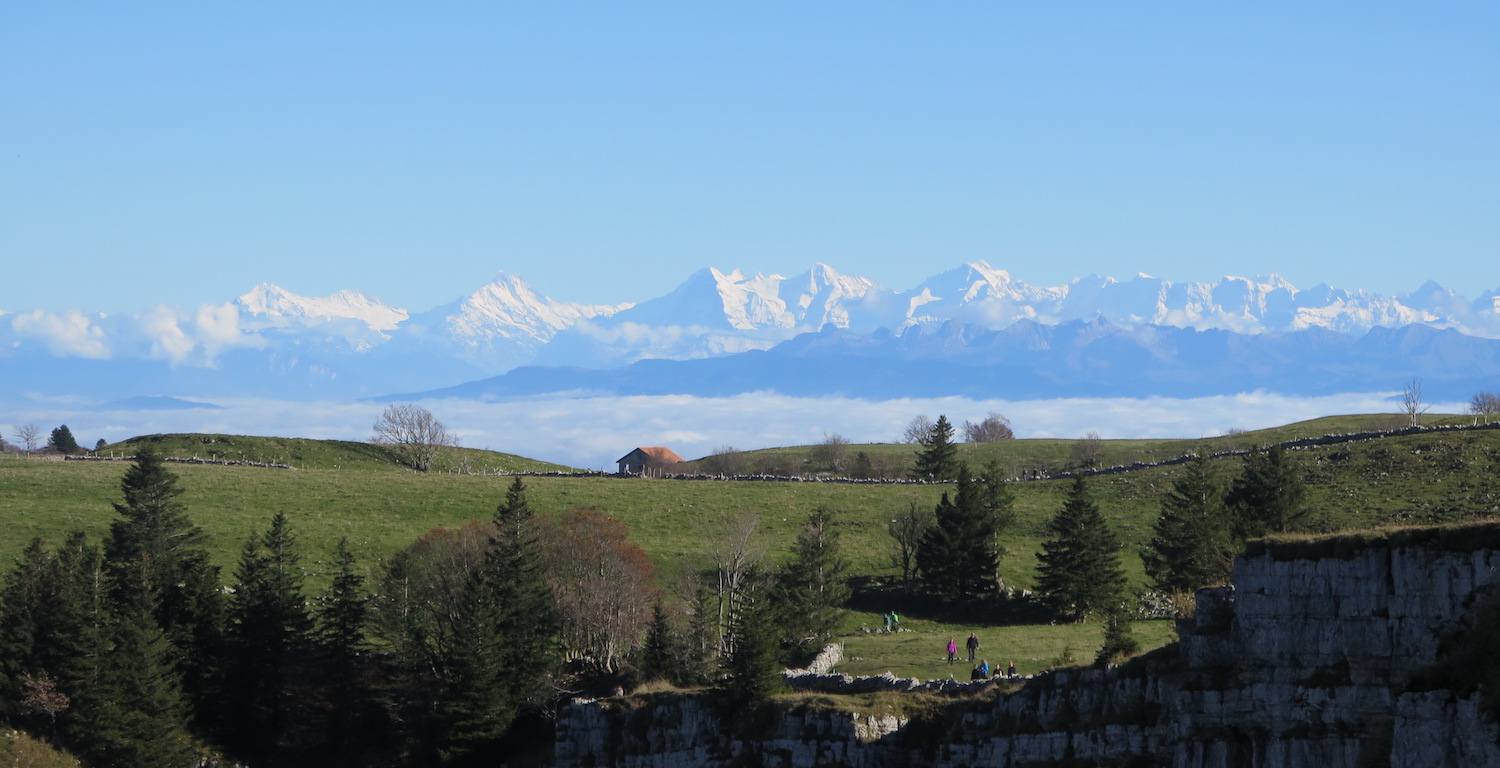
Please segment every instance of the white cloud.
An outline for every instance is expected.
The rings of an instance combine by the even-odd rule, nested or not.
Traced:
[[[265,340],[260,336],[243,332],[240,327],[240,313],[233,303],[227,303],[220,305],[201,304],[195,315],[195,326],[200,342],[203,346],[206,361],[210,362],[224,350],[237,347],[259,348],[265,345]]]
[[[1016,401],[947,398],[871,401],[837,398],[800,398],[762,393],[716,398],[682,396],[543,399],[483,403],[463,400],[421,401],[468,446],[497,450],[588,469],[614,469],[614,460],[639,445],[667,445],[686,458],[703,457],[724,444],[743,450],[820,442],[826,433],[839,433],[855,443],[896,441],[912,416],[946,414],[956,425],[995,410],[1011,418],[1018,437],[1077,438],[1094,429],[1107,438],[1193,438],[1219,435],[1230,429],[1259,429],[1332,414],[1395,413],[1390,393],[1360,393],[1301,398],[1259,393],[1189,399],[1071,399]],[[67,423],[87,445],[101,437],[111,441],[158,432],[206,432],[365,440],[384,405],[375,403],[311,402],[241,399],[213,401],[223,410],[139,411],[98,411],[58,401],[0,405],[0,423]],[[1433,403],[1431,412],[1464,412],[1463,403]]]
[[[180,328],[177,312],[168,306],[160,305],[146,312],[138,317],[141,332],[150,340],[149,356],[153,359],[165,359],[177,365],[187,361],[198,343]]]
[[[31,312],[16,315],[12,320],[12,328],[18,335],[38,338],[52,355],[63,357],[79,357],[91,359],[107,359],[112,356],[103,328],[86,315],[76,310],[56,314],[45,310],[36,310]]]

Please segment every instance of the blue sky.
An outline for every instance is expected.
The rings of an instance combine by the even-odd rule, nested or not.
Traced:
[[[77,308],[110,311],[227,301],[264,280],[310,296],[350,287],[419,311],[467,293],[504,269],[559,300],[634,302],[663,294],[701,266],[796,274],[819,260],[899,290],[961,262],[984,259],[1029,283],[1051,286],[1090,272],[1125,277],[1141,271],[1178,281],[1278,272],[1303,289],[1320,283],[1399,294],[1431,278],[1472,298],[1500,281],[1500,6],[1493,3],[432,3],[12,3],[0,15],[0,244],[0,310]]]

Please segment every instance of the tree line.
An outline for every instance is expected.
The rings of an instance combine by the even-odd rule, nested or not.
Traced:
[[[1276,533],[1315,530],[1320,523],[1307,504],[1303,473],[1286,450],[1278,446],[1248,453],[1236,478],[1225,484],[1206,454],[1195,455],[1163,495],[1150,543],[1140,552],[1151,587],[1182,603],[1200,586],[1226,582],[1235,556],[1246,540]],[[951,472],[957,483],[930,511],[913,504],[896,515],[886,529],[892,541],[891,563],[900,571],[904,583],[928,597],[971,605],[1001,600],[1013,594],[998,571],[1006,536],[1014,523],[1013,496],[997,466],[991,463],[974,476],[951,444],[951,427],[941,418],[932,425],[917,458],[918,469],[940,478]],[[1059,621],[1102,620],[1107,632],[1101,659],[1114,658],[1133,649],[1126,621],[1134,611],[1122,563],[1123,545],[1091,493],[1087,477],[1081,473],[1073,478],[1062,506],[1048,522],[1036,565],[1035,597]]]
[[[539,516],[531,508],[522,479],[516,476],[489,519],[429,532],[369,571],[360,568],[346,540],[339,542],[322,590],[312,595],[291,520],[279,512],[245,542],[227,582],[208,558],[205,533],[190,520],[175,473],[147,446],[124,471],[110,529],[100,543],[77,531],[55,546],[36,538],[19,556],[0,589],[0,716],[99,766],[167,768],[228,760],[251,766],[455,766],[488,764],[537,733],[558,701],[661,677],[683,685],[710,685],[739,700],[759,699],[778,687],[781,666],[805,658],[831,636],[850,593],[833,510],[817,509],[808,517],[786,566],[769,568],[754,545],[755,518],[721,519],[712,561],[678,575],[668,598],[646,553],[628,541],[626,526],[596,508]]]

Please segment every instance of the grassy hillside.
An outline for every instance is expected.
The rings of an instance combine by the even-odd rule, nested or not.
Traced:
[[[367,443],[209,435],[147,436],[170,455],[291,463],[297,470],[215,465],[175,464],[191,516],[210,533],[214,557],[229,572],[245,536],[262,529],[277,511],[288,514],[313,570],[319,570],[340,536],[347,536],[366,564],[397,550],[428,529],[487,517],[503,497],[508,477],[443,471],[420,474],[401,469]],[[838,510],[838,525],[855,573],[887,578],[895,574],[888,557],[887,521],[910,503],[931,507],[948,486],[650,480],[606,477],[534,477],[527,480],[534,506],[543,513],[583,507],[599,507],[629,524],[633,538],[666,570],[704,560],[722,518],[754,513],[761,518],[760,542],[773,562],[782,558],[800,523],[815,506]],[[1500,512],[1500,430],[1400,436],[1294,451],[1295,459],[1304,467],[1326,530],[1458,520]],[[0,553],[17,553],[33,535],[58,540],[69,530],[80,527],[99,537],[107,530],[124,465],[116,462],[74,462],[8,457],[0,460],[0,501],[11,524],[0,528]],[[1161,496],[1182,469],[1173,465],[1092,479],[1094,494],[1127,545],[1126,566],[1137,585],[1144,580],[1136,550],[1148,541]],[[1016,587],[1030,586],[1045,522],[1061,507],[1066,480],[1016,483],[1017,523],[1007,539],[1001,574]],[[1390,416],[1330,418],[1223,438],[1249,445],[1358,429]],[[995,450],[1019,462],[1042,463],[1065,452],[1068,441],[1020,440],[964,448],[971,461]],[[1106,457],[1170,456],[1214,441],[1106,441]],[[548,471],[558,467],[502,454],[470,450],[472,469]],[[1225,482],[1239,471],[1240,458],[1216,459]],[[855,446],[860,450],[911,453],[911,446]],[[129,440],[103,452],[132,453]]]
[[[247,461],[287,465],[302,469],[364,469],[382,471],[405,471],[390,451],[381,446],[366,442],[212,434],[158,434],[136,437],[106,446],[93,454],[100,456],[131,456],[142,444],[150,444],[163,456],[228,461]],[[569,471],[567,467],[504,453],[470,448],[444,449],[434,466],[435,472],[454,471],[466,465],[472,472],[484,474],[526,472]]]

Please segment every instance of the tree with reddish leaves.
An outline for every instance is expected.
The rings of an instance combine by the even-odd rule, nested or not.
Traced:
[[[576,509],[564,513],[541,528],[543,543],[548,559],[548,582],[552,586],[561,621],[563,643],[570,651],[588,660],[598,672],[611,673],[619,671],[622,659],[641,643],[661,595],[655,586],[656,570],[644,551],[628,539],[628,526],[598,509]]]

